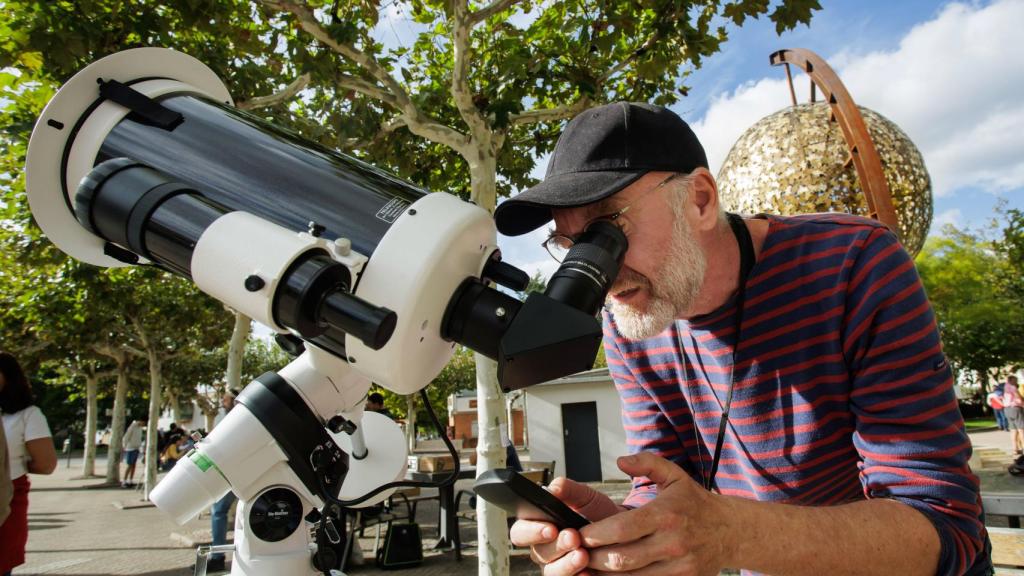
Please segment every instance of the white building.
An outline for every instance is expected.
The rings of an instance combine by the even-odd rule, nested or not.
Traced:
[[[620,400],[607,368],[598,368],[526,388],[526,414],[531,462],[556,461],[555,475],[563,475],[579,481],[629,480],[627,476],[619,470],[616,464],[617,457],[627,454],[625,434],[621,419]]]

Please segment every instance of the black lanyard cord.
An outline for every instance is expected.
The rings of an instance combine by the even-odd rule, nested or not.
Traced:
[[[734,325],[735,341],[732,353],[729,383],[724,404],[720,421],[710,474],[704,479],[704,488],[710,491],[714,486],[714,479],[718,468],[735,385],[735,368],[737,360],[737,354],[741,340],[741,329],[747,279],[755,263],[755,257],[753,243],[748,229],[739,215],[732,213],[727,213],[727,217],[733,233],[736,238],[740,252],[739,283],[736,300],[736,309]],[[718,399],[712,388],[712,394]]]

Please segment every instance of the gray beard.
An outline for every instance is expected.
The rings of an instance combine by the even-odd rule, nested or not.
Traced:
[[[692,307],[701,291],[706,267],[706,259],[702,249],[692,235],[684,218],[680,214],[675,220],[670,249],[663,263],[661,272],[653,282],[641,275],[625,269],[616,280],[615,285],[645,287],[649,295],[646,308],[642,311],[609,298],[609,306],[619,332],[628,339],[635,340],[653,337],[662,332]]]

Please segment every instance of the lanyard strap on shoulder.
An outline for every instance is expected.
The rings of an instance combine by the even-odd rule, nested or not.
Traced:
[[[729,385],[722,411],[710,473],[705,479],[705,488],[709,490],[714,486],[714,480],[719,463],[735,385],[735,367],[737,359],[737,353],[741,340],[742,317],[745,300],[746,282],[755,263],[755,255],[752,240],[748,229],[740,216],[733,213],[726,213],[729,223],[738,244],[740,256],[739,282],[736,300],[735,327],[734,331],[735,341],[732,353],[732,365],[730,369],[730,376]]]

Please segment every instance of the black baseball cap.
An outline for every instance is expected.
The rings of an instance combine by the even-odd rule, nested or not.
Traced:
[[[525,234],[552,220],[551,208],[568,208],[586,205],[601,200],[618,192],[649,172],[656,171],[689,173],[699,167],[708,167],[705,151],[689,126],[674,112],[663,107],[641,103],[618,102],[593,108],[580,113],[569,122],[559,139],[551,156],[543,182],[498,205],[494,215],[498,231],[509,236]]]

